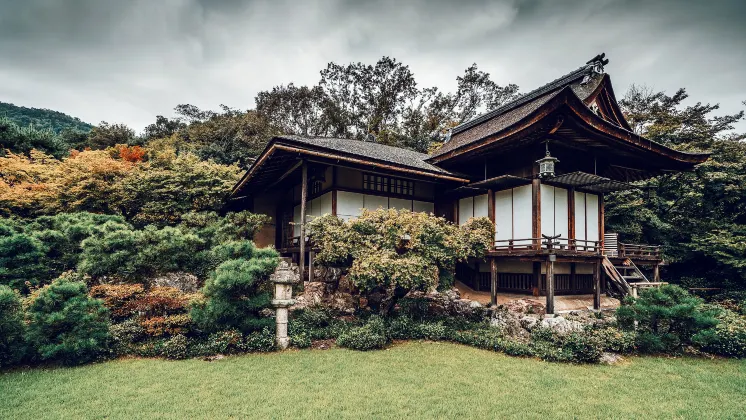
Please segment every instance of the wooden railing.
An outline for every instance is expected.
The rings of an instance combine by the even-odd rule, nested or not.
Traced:
[[[495,240],[495,250],[503,251],[522,250],[536,250],[549,249],[546,243],[546,239],[542,238],[527,238],[523,239]],[[582,252],[588,252],[600,254],[601,250],[601,245],[600,241],[596,241],[576,239],[558,238],[555,241],[554,249],[563,251],[564,250]]]
[[[619,243],[618,250],[619,256],[623,258],[647,258],[660,259],[661,254],[660,250],[660,246],[649,245],[631,244]]]

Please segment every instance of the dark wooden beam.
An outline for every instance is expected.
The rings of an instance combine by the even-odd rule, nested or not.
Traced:
[[[306,210],[307,199],[308,181],[308,163],[304,160],[302,161],[301,188],[301,220],[299,244],[300,249],[299,262],[299,271],[301,279],[304,277],[305,261],[305,232]]]
[[[540,296],[541,286],[541,263],[535,261],[532,263],[533,275],[533,287],[532,294],[536,297]]]
[[[576,274],[576,270],[577,268],[576,263],[570,263],[570,284],[572,288],[576,291],[580,289],[577,284],[576,280],[577,278]]]
[[[493,190],[492,189],[488,189],[488,216],[490,220],[494,225],[495,222],[495,195]]]
[[[599,260],[594,263],[593,268],[593,277],[594,283],[593,290],[594,288],[593,304],[594,310],[600,310],[601,306],[601,260]]]
[[[547,259],[546,264],[546,314],[554,314],[554,287],[555,289],[554,280],[554,266],[552,262]]]
[[[532,238],[534,238],[534,249],[541,249],[541,205],[540,188],[541,182],[538,177],[532,180]]]
[[[490,261],[491,278],[490,297],[490,305],[494,307],[497,305],[497,286],[498,276],[497,267],[497,263],[495,258],[491,258]]]

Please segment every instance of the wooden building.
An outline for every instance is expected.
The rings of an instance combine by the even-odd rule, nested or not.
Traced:
[[[554,294],[594,294],[594,306],[599,309],[601,292],[633,293],[636,283],[648,281],[639,266],[651,266],[656,282],[661,259],[658,247],[617,243],[615,235],[604,228],[604,193],[633,188],[630,182],[643,180],[668,172],[687,171],[706,160],[709,155],[680,152],[634,134],[623,116],[604,66],[609,62],[601,54],[578,69],[453,129],[443,147],[431,156],[371,142],[346,139],[279,136],[273,139],[232,191],[231,206],[271,215],[274,223],[264,228],[255,240],[261,245],[274,245],[281,253],[293,256],[305,267],[313,256],[306,247],[303,230],[306,219],[329,213],[346,219],[360,215],[361,209],[391,208],[430,212],[461,224],[471,217],[488,216],[496,225],[495,244],[485,261],[474,261],[458,266],[457,278],[477,290],[490,290],[493,303],[500,292],[547,295],[547,313],[553,313]]]

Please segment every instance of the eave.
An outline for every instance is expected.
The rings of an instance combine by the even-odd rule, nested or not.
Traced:
[[[558,91],[551,93],[552,97],[536,109],[509,126],[443,154],[427,160],[433,164],[442,164],[466,155],[472,155],[501,142],[510,141],[535,130],[543,130],[556,124],[554,121],[547,121],[546,117],[563,107],[562,112],[567,112],[582,121],[585,126],[600,136],[642,150],[649,151],[666,158],[675,166],[692,166],[704,162],[709,157],[709,153],[688,153],[675,150],[640,136],[624,128],[605,120],[591,111],[582,100],[575,95],[570,87],[565,87]],[[609,83],[604,83],[605,87],[599,90],[598,95],[609,87]]]
[[[334,151],[320,147],[315,147],[299,143],[283,138],[272,138],[255,162],[231,190],[230,197],[233,197],[252,181],[256,175],[262,171],[269,163],[281,156],[285,158],[291,157],[295,160],[303,159],[318,160],[331,164],[351,165],[401,174],[407,176],[466,184],[470,182],[467,178],[446,172],[433,172],[387,162]]]

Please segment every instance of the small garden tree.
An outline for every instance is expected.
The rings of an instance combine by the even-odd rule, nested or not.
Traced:
[[[682,346],[691,344],[694,334],[713,327],[718,324],[715,311],[707,309],[702,306],[702,300],[690,294],[680,287],[672,285],[666,285],[659,288],[651,288],[641,291],[639,299],[628,297],[624,305],[617,310],[618,321],[624,329],[637,329],[637,346],[640,351],[653,353],[669,353],[679,351]]]
[[[215,261],[222,261],[208,279],[202,290],[206,301],[195,305],[191,313],[194,320],[205,331],[217,331],[221,329],[237,329],[245,333],[251,332],[273,324],[273,320],[261,317],[260,311],[270,306],[271,297],[268,279],[279,263],[278,253],[272,248],[258,249],[249,241],[236,241],[217,246],[213,251]]]
[[[14,364],[21,360],[25,354],[25,349],[24,328],[20,297],[17,292],[6,286],[0,285],[0,369]]]
[[[412,290],[425,290],[437,286],[444,288],[453,285],[453,273],[456,262],[465,260],[470,257],[482,257],[493,241],[494,225],[486,218],[471,218],[462,228],[450,223],[444,219],[423,213],[392,210],[364,211],[359,218],[345,222],[334,216],[320,217],[309,223],[309,235],[316,246],[320,248],[316,255],[316,263],[349,267],[349,277],[361,292],[368,294],[370,304],[385,316],[397,300]]]
[[[108,315],[108,311],[100,300],[93,299],[88,296],[85,283],[75,280],[71,274],[65,274],[48,285],[34,292],[31,296],[27,312],[28,322],[28,342],[35,350],[40,360],[58,361],[65,364],[80,364],[92,361],[107,351],[110,339]]]

